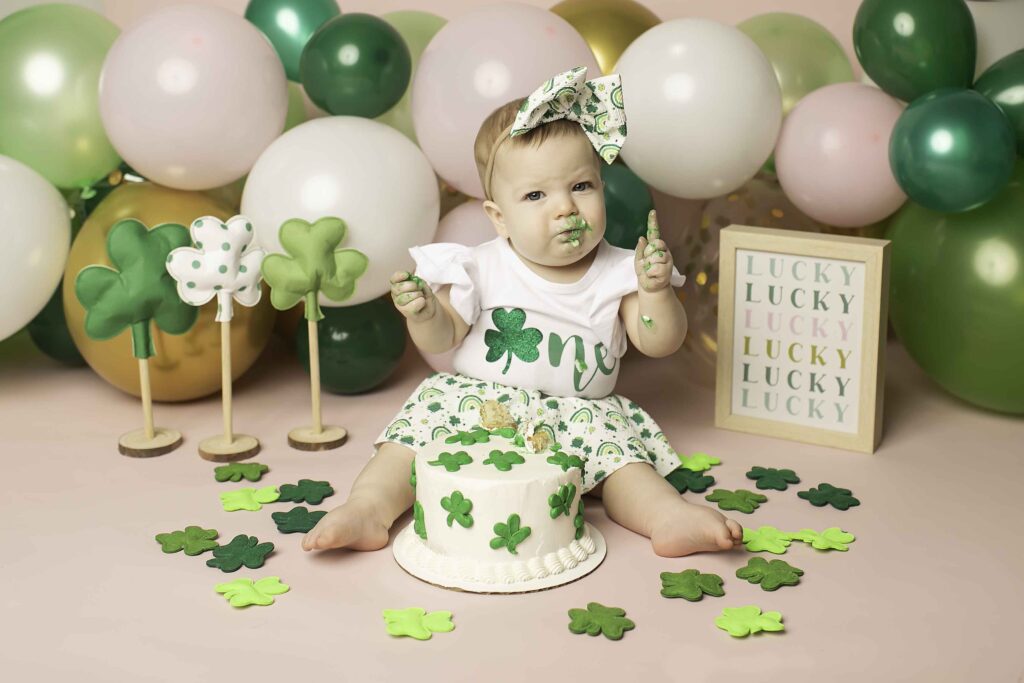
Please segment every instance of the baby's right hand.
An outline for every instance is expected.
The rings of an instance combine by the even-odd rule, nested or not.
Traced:
[[[397,309],[408,319],[415,322],[424,322],[432,319],[436,313],[437,307],[436,297],[430,287],[422,280],[405,271],[397,271],[390,277],[391,287],[390,291],[392,299]]]

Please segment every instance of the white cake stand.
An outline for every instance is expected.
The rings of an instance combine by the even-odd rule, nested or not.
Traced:
[[[606,556],[606,544],[602,534],[588,522],[586,527],[595,545],[595,551],[585,560],[573,568],[556,574],[523,582],[509,583],[487,583],[443,575],[435,572],[417,563],[416,558],[426,544],[413,530],[412,522],[397,535],[393,544],[393,553],[398,564],[411,575],[431,584],[448,589],[479,593],[491,593],[498,594],[530,592],[549,589],[575,581],[590,573],[600,565]]]

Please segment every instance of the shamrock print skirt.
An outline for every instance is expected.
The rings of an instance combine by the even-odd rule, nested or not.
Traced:
[[[661,429],[650,415],[636,403],[620,395],[612,394],[600,399],[550,396],[541,391],[516,388],[498,383],[481,381],[464,375],[439,372],[429,375],[411,395],[401,410],[374,441],[375,446],[385,442],[395,442],[414,450],[436,439],[469,429],[480,422],[479,408],[484,401],[495,400],[504,403],[516,421],[532,420],[537,427],[548,429],[565,452],[585,459],[583,493],[588,492],[618,468],[633,462],[643,462],[653,466],[662,477],[680,466],[680,461]]]

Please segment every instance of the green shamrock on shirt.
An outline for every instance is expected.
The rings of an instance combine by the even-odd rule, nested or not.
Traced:
[[[492,312],[492,320],[498,330],[490,329],[485,331],[484,340],[489,349],[486,355],[487,362],[495,362],[508,355],[502,374],[507,373],[514,355],[526,362],[535,362],[540,356],[538,347],[544,337],[538,328],[523,328],[526,321],[526,313],[520,308],[509,310],[498,308]]]

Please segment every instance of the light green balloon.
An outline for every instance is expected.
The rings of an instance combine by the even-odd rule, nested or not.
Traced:
[[[29,8],[15,13],[0,21],[0,153],[18,160],[32,168],[58,187],[71,188],[88,185],[102,178],[118,166],[121,160],[106,136],[99,113],[98,88],[100,73],[106,54],[119,33],[116,26],[98,13],[78,6],[53,4]]]
[[[784,115],[788,113],[804,96],[817,89],[829,84],[855,80],[850,61],[841,45],[827,29],[811,19],[795,14],[777,12],[757,15],[736,26],[754,41],[766,56],[774,69],[782,91]]]
[[[444,18],[427,12],[411,10],[391,12],[381,15],[381,18],[393,26],[407,43],[412,59],[412,72],[409,85],[402,97],[396,105],[375,120],[390,126],[402,133],[413,142],[419,144],[412,123],[411,101],[412,82],[415,76],[420,57],[430,41],[448,21]]]

